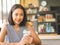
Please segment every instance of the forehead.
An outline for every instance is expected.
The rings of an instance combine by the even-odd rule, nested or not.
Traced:
[[[14,12],[23,12],[24,10],[20,8],[18,8],[13,11]]]

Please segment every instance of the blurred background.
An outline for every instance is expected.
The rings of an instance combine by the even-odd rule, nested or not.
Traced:
[[[27,14],[27,20],[29,21],[26,21],[32,23],[33,26],[40,39],[41,39],[43,44],[50,45],[60,45],[59,41],[60,43],[60,0],[0,0],[0,31],[1,29],[3,25],[3,24],[7,24],[8,22],[7,17],[8,19],[9,13],[9,12],[11,8],[14,4],[20,4],[24,7],[25,7]]]

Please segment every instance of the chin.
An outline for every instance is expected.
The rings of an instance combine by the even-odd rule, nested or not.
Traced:
[[[21,23],[15,23],[19,25]]]

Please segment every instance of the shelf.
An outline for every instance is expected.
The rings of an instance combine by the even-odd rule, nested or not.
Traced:
[[[26,15],[37,15],[37,13],[33,13],[31,14],[32,13]]]
[[[54,11],[40,11],[42,12],[38,12],[38,34],[55,34],[57,29],[56,25],[57,21],[56,20],[56,16]],[[40,16],[40,17],[39,18],[39,16]]]
[[[33,7],[31,8],[27,7],[29,8],[25,8],[27,13],[27,15],[37,15],[38,9],[38,7]]]
[[[40,23],[57,23],[55,22],[37,22]]]
[[[60,25],[60,23],[56,24],[59,25]]]
[[[41,15],[50,14],[54,14],[56,12],[52,11],[41,11],[43,12],[39,12],[37,13]]]
[[[57,34],[54,32],[38,32],[38,34]]]
[[[30,9],[39,9],[39,7],[33,7]],[[29,9],[31,7],[25,7],[25,9]]]

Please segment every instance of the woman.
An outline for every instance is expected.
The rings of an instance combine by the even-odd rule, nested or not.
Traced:
[[[28,23],[27,24],[27,20],[26,13],[24,7],[19,4],[15,4],[15,6],[14,4],[10,11],[8,19],[9,24],[7,24],[2,28],[0,37],[0,43],[3,44],[7,44],[10,45],[8,44],[12,45],[16,45],[14,44],[19,45],[25,45],[26,43],[30,44],[34,44],[33,43],[37,45],[41,45],[41,43],[40,39],[39,39],[37,34],[35,32],[32,26]],[[9,39],[9,43],[1,43],[2,42],[4,42],[5,36],[7,35]],[[31,33],[25,36],[23,36],[23,31],[26,30],[30,32]]]

